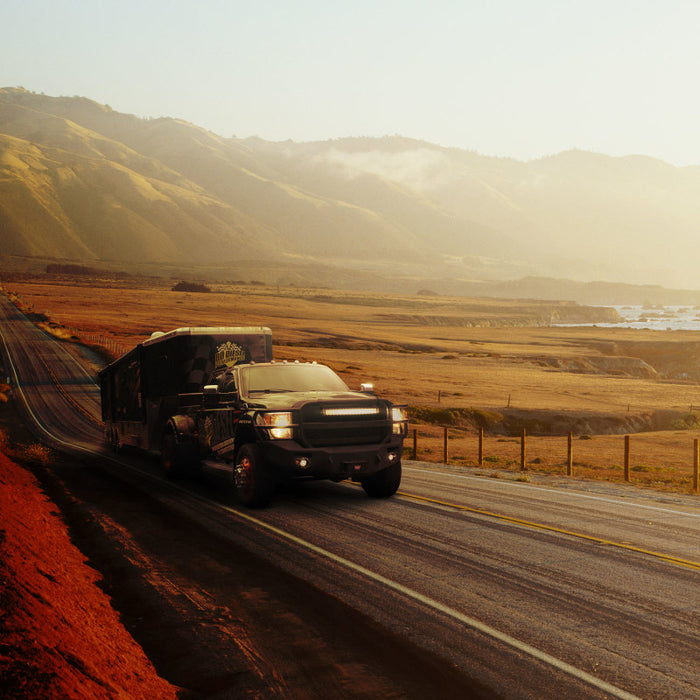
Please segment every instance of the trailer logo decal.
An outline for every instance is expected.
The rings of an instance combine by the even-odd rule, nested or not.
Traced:
[[[214,435],[214,422],[211,416],[207,416],[204,421],[203,430],[202,432],[204,441],[207,447],[211,448],[212,443]]]
[[[213,451],[220,452],[233,445],[235,441],[235,427],[240,413],[226,410],[224,411],[216,411],[208,414],[200,424],[200,435],[204,444]]]
[[[232,366],[246,359],[245,349],[239,345],[228,340],[227,342],[220,345],[216,348],[215,365],[217,368],[225,366]]]

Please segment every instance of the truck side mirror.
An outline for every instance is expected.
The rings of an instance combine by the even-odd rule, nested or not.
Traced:
[[[360,386],[360,391],[364,393],[370,394],[374,394],[374,388],[372,383],[362,383]]]

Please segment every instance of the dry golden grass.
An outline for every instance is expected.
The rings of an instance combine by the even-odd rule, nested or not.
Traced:
[[[569,328],[507,325],[538,316],[537,302],[366,294],[313,289],[214,285],[212,293],[179,293],[170,291],[171,283],[160,281],[138,284],[79,280],[71,283],[15,282],[6,285],[37,311],[68,328],[131,348],[155,331],[187,326],[265,325],[271,327],[277,359],[315,360],[329,364],[354,388],[364,381],[374,382],[377,393],[399,403],[426,406],[471,407],[497,410],[507,405],[528,410],[590,411],[620,415],[664,409],[684,411],[700,404],[700,386],[696,383],[627,376],[575,373],[553,368],[548,361],[603,356],[622,343],[640,356],[653,355],[650,345],[661,340],[677,343],[681,362],[687,345],[698,342],[693,332],[666,333],[589,327]],[[632,454],[633,480],[665,488],[672,478],[674,488],[688,491],[692,470],[692,446],[697,430],[634,435]],[[581,476],[622,478],[623,436],[595,436],[590,440],[575,440],[574,453],[575,473]],[[567,457],[566,437],[540,438],[528,437],[528,470],[563,473]],[[487,437],[485,466],[520,469],[520,444],[518,438]],[[477,464],[476,434],[450,430],[451,462],[468,465]],[[420,425],[419,457],[439,461],[443,458],[441,428]]]

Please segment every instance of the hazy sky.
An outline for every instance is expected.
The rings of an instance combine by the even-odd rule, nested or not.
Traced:
[[[645,154],[679,165],[700,164],[700,0],[195,0],[0,0],[0,87],[20,86],[51,95],[81,95],[143,117],[173,116],[193,122],[219,134],[302,141],[347,136],[399,134],[436,143],[525,160],[576,148],[614,155]]]

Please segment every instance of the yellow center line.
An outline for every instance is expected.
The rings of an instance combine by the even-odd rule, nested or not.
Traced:
[[[443,501],[405,492],[397,491],[399,495],[417,501],[439,505],[457,510],[486,516],[531,528],[543,530],[574,537],[603,545],[610,546],[650,556],[687,568],[700,571],[700,562],[696,562],[631,545],[601,538],[548,525],[471,507]]]

